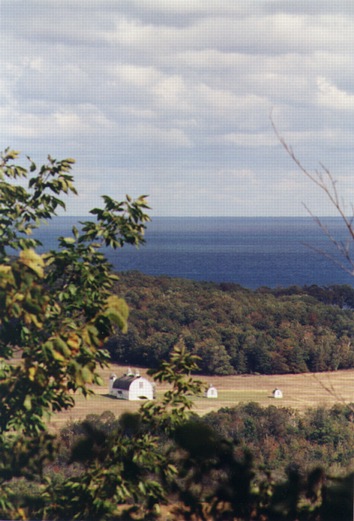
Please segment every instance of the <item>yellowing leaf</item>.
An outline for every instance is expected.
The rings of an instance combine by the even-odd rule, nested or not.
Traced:
[[[65,361],[65,357],[58,351],[54,349],[52,351],[52,355],[55,360],[60,361]]]
[[[129,314],[129,308],[124,299],[118,297],[113,295],[108,297],[106,302],[107,304],[107,308],[105,311],[104,315],[108,317],[110,321],[119,326],[119,327],[123,332],[127,332],[127,321]]]
[[[85,383],[92,383],[93,379],[93,375],[91,371],[86,367],[85,366],[82,370],[82,378]]]
[[[27,249],[21,251],[19,256],[20,262],[28,267],[38,275],[38,277],[43,278],[44,274],[44,268],[45,264],[43,258],[39,255],[32,249]]]
[[[71,237],[64,237],[66,238],[62,238],[62,243],[67,245],[74,244],[76,242],[75,238]]]
[[[120,312],[120,314],[126,318],[128,318],[129,312],[129,308],[125,300],[116,296],[117,295],[112,295],[107,298],[106,304],[107,302],[107,307],[111,308],[115,308],[116,310]]]
[[[53,338],[52,337],[53,344],[55,348],[56,351],[67,357],[71,355],[71,352],[66,343],[63,339],[58,336]]]
[[[39,329],[41,329],[43,325],[44,324],[40,321],[38,319],[36,315],[30,313],[26,313],[24,316],[24,321],[26,325],[28,325],[32,323]]]
[[[104,380],[99,376],[97,376],[95,382],[96,384],[100,386],[104,385]]]
[[[24,402],[24,406],[26,410],[30,410],[32,405],[32,404],[31,396],[30,395],[26,395]]]
[[[28,519],[28,518],[23,508],[19,508],[17,509],[18,519],[19,519],[24,521]]]
[[[72,334],[68,337],[67,344],[73,351],[78,351],[78,350],[80,346],[80,339],[78,335],[76,334]]]
[[[28,376],[31,381],[34,381],[36,373],[37,373],[37,367],[32,366],[32,367],[29,368],[28,372]]]

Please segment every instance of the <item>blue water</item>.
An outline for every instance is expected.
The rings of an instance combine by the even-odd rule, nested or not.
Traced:
[[[348,274],[322,255],[310,249],[306,244],[336,256],[336,250],[311,218],[245,218],[235,217],[201,218],[197,217],[171,218],[158,217],[149,223],[146,233],[146,244],[138,249],[128,245],[119,250],[107,250],[106,254],[116,271],[137,270],[150,275],[166,275],[196,280],[237,283],[245,287],[253,289],[263,286],[271,287],[297,285],[309,285],[354,284],[354,278]],[[45,249],[56,248],[55,238],[59,235],[70,236],[71,225],[75,224],[78,218],[60,217],[40,229],[35,235],[43,241]],[[343,224],[338,218],[326,218],[324,221],[336,237],[346,241]]]

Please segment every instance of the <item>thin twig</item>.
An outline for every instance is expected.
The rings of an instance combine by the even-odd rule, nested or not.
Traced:
[[[321,170],[317,170],[312,174],[302,163],[296,155],[291,147],[279,132],[273,120],[271,114],[270,118],[272,127],[280,143],[286,152],[302,173],[324,192],[329,200],[336,210],[342,220],[349,235],[349,239],[344,243],[338,240],[332,235],[327,227],[319,217],[314,215],[304,204],[304,206],[309,214],[319,227],[324,234],[335,247],[342,257],[349,264],[350,269],[331,255],[324,251],[311,246],[311,249],[320,253],[327,258],[328,258],[346,272],[354,277],[354,261],[350,252],[350,244],[353,239],[354,242],[354,210],[352,205],[352,217],[347,217],[345,210],[345,204],[340,199],[337,188],[337,182],[327,167],[320,163]]]

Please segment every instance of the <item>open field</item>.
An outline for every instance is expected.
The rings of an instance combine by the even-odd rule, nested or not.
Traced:
[[[201,397],[194,400],[195,412],[201,415],[217,410],[223,407],[231,407],[242,402],[256,402],[263,406],[274,405],[282,407],[289,407],[303,410],[308,407],[323,405],[330,406],[337,402],[354,403],[354,370],[321,373],[309,373],[294,375],[243,375],[219,377],[197,377],[209,384],[213,384],[218,390],[218,399],[208,399]],[[107,383],[104,387],[93,386],[96,395],[86,399],[79,394],[76,398],[76,405],[74,409],[55,415],[50,422],[53,427],[61,427],[67,422],[85,418],[89,414],[100,414],[106,410],[112,411],[116,416],[126,412],[133,412],[139,409],[141,402],[131,402],[115,399],[108,396],[108,385],[109,376],[113,372],[119,376],[126,371],[126,367],[119,366],[112,364],[110,367],[101,371],[102,378]],[[283,399],[272,399],[272,390],[277,387],[283,391]],[[167,386],[157,385],[157,398],[162,394]],[[146,377],[146,370],[140,368],[140,374]]]

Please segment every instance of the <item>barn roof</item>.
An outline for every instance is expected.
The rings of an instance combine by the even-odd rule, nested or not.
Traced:
[[[140,378],[135,375],[125,375],[123,376],[115,379],[113,383],[113,389],[117,389],[128,390],[131,384],[135,379]]]

